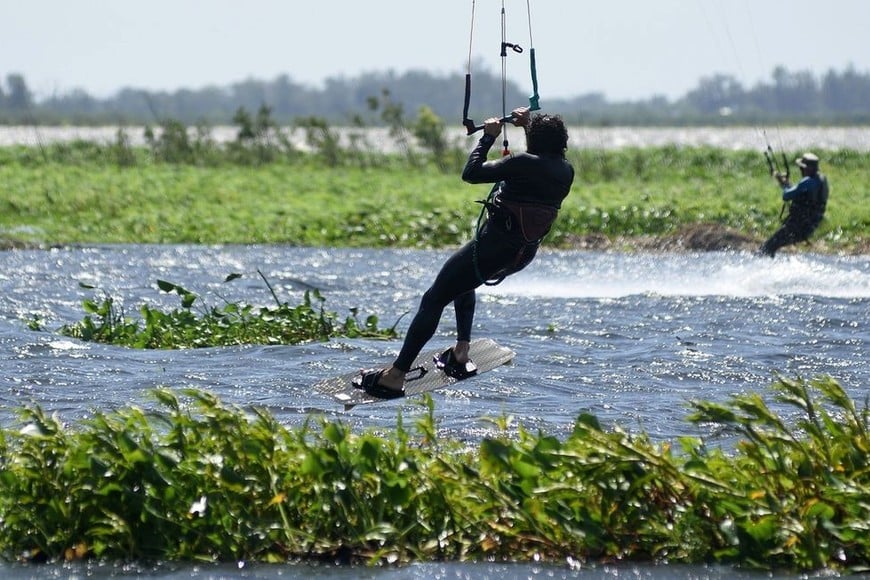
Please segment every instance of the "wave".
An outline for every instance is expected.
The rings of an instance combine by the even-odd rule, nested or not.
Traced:
[[[566,252],[541,257],[526,270],[506,280],[498,286],[485,287],[482,291],[497,295],[572,298],[610,298],[641,294],[672,296],[725,296],[748,297],[778,295],[811,295],[841,298],[870,298],[870,256],[855,256],[843,257],[808,254],[779,256],[773,259],[742,253],[721,253],[654,255],[623,255],[583,252]]]

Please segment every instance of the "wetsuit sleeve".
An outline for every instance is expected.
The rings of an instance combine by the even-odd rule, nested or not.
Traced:
[[[783,188],[782,200],[786,201],[790,201],[804,194],[813,192],[813,184],[811,179],[807,177],[803,179],[793,186]]]
[[[487,162],[487,155],[492,146],[495,142],[496,138],[485,133],[479,140],[477,144],[470,154],[462,173],[462,179],[469,183],[490,183],[502,180],[501,176],[495,174],[491,166],[499,164],[496,162]]]

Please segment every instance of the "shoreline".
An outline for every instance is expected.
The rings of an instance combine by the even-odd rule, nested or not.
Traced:
[[[665,235],[618,236],[614,238],[609,238],[601,234],[578,235],[567,247],[571,249],[601,251],[660,253],[703,252],[732,251],[739,252],[755,252],[764,243],[765,239],[758,239],[718,224],[700,223],[683,227],[676,233]],[[787,246],[780,250],[779,254],[794,254],[808,252],[830,255],[870,255],[870,240],[862,239],[850,247],[832,247],[822,239],[811,238],[808,242]]]
[[[563,250],[579,250],[632,253],[674,253],[730,251],[745,252],[755,252],[764,241],[715,223],[700,223],[683,227],[675,233],[666,235],[648,235],[608,237],[603,234],[569,235],[569,243],[556,246],[544,242],[543,246]],[[809,242],[784,247],[780,250],[780,254],[793,254],[807,252],[830,255],[870,255],[870,240],[862,239],[850,247],[832,247],[823,240],[810,238]],[[58,243],[41,243],[9,238],[0,238],[0,251],[29,250],[44,250],[60,248],[72,245],[79,246],[88,245],[80,242],[74,244]],[[102,242],[90,242],[98,246]]]
[[[597,126],[569,125],[569,149],[616,150],[631,148],[650,148],[666,146],[689,147],[714,147],[732,151],[745,150],[762,152],[766,146],[757,126],[747,125],[721,126],[708,125],[690,126],[642,126],[620,125],[604,127]],[[19,146],[41,147],[47,144],[84,141],[108,145],[117,141],[119,129],[124,132],[131,146],[146,146],[145,125],[47,126],[0,125],[0,147]],[[870,152],[870,126],[825,126],[799,125],[777,127],[778,140],[786,144],[788,150],[853,150],[861,152]],[[368,127],[363,129],[345,126],[332,126],[343,146],[349,146],[355,137],[364,135],[368,145],[383,153],[401,153],[404,147],[391,136],[388,127]],[[210,126],[210,136],[217,144],[225,144],[237,140],[238,127],[227,125]],[[299,151],[311,150],[304,130],[290,126],[279,127]],[[471,145],[471,140],[462,132],[448,130],[446,136],[453,146],[464,150]],[[193,138],[197,130],[191,127],[187,129]]]

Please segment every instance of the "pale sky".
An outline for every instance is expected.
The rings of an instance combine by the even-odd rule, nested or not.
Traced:
[[[196,89],[211,85],[224,86],[251,78],[269,81],[284,73],[294,82],[319,88],[328,77],[353,77],[364,72],[424,70],[437,74],[466,73],[470,40],[476,73],[479,61],[496,75],[500,72],[501,8],[504,3],[507,41],[530,47],[527,5],[531,7],[531,36],[536,52],[540,99],[602,92],[610,100],[645,99],[657,94],[677,98],[696,86],[700,78],[716,73],[732,75],[747,88],[770,77],[774,66],[783,65],[791,72],[808,70],[817,75],[851,66],[861,73],[870,73],[870,0],[527,0],[243,0],[0,0],[0,80],[10,73],[21,73],[38,99],[80,88],[97,97],[108,97],[123,87],[156,90]],[[510,53],[506,62],[509,78],[530,89],[528,51],[520,55]],[[475,10],[474,35],[470,35],[472,6]]]

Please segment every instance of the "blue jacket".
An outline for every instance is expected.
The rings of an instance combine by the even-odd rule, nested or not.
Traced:
[[[826,176],[820,173],[803,177],[795,186],[787,185],[783,187],[782,199],[791,203],[787,221],[798,222],[804,225],[818,225],[825,213],[828,197],[829,189]]]

